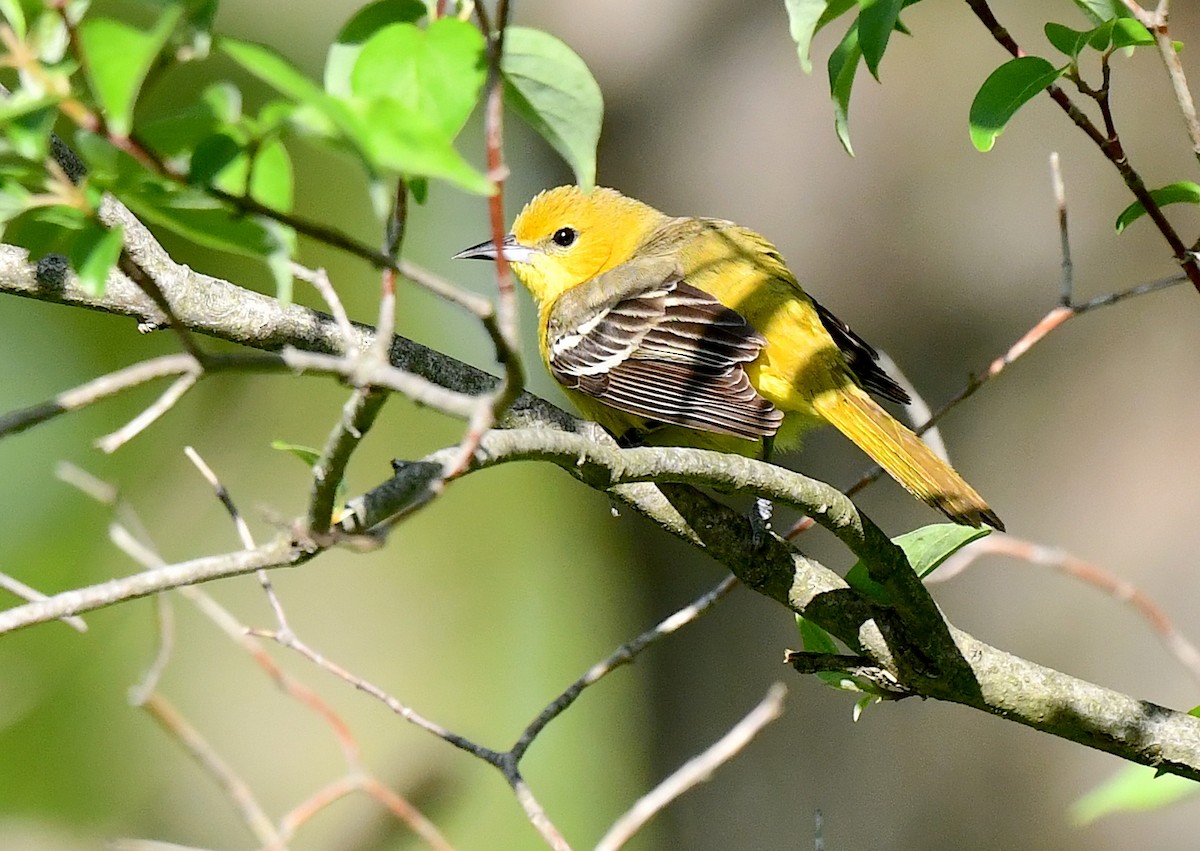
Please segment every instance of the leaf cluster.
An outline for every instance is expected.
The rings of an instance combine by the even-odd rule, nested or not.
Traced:
[[[284,298],[290,293],[290,262],[296,254],[295,181],[289,146],[295,138],[351,157],[362,169],[375,213],[385,221],[396,180],[402,178],[418,203],[425,200],[432,181],[485,197],[496,191],[492,180],[462,156],[455,143],[483,96],[495,35],[460,17],[439,16],[417,0],[378,0],[353,14],[333,39],[319,84],[272,48],[212,32],[217,0],[166,0],[153,4],[154,20],[146,27],[98,14],[79,1],[62,5],[0,0],[0,35],[7,49],[6,64],[17,72],[20,85],[0,103],[0,221],[5,241],[25,247],[35,256],[63,252],[86,286],[98,293],[121,253],[122,235],[101,225],[97,212],[105,193],[115,196],[141,218],[209,248],[264,260]],[[583,61],[559,39],[534,29],[510,27],[497,69],[512,109],[569,161],[582,185],[594,184],[595,154],[603,107],[599,88]],[[208,85],[197,98],[166,113],[143,119],[139,105],[153,86],[182,85],[182,78],[213,62],[241,73]],[[54,128],[65,127],[82,162],[76,173],[66,174],[50,156]],[[274,93],[256,108],[249,107],[242,88],[250,77],[266,83]]]

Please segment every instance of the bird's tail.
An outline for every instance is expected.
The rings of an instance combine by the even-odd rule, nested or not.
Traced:
[[[820,394],[812,403],[821,416],[849,438],[910,492],[957,523],[977,527],[983,522],[1003,532],[1005,526],[983,499],[959,474],[940,458],[915,434],[900,423],[855,385]]]

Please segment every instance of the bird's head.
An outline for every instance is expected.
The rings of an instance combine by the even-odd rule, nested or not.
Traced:
[[[540,305],[552,303],[564,292],[630,259],[638,246],[667,218],[657,210],[608,188],[597,188],[587,194],[577,186],[563,186],[540,193],[529,202],[515,220],[511,232],[502,240],[503,253],[518,277]],[[459,252],[455,259],[496,259],[498,248],[490,241]]]

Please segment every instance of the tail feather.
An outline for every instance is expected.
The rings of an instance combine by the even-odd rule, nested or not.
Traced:
[[[900,423],[855,385],[823,394],[813,400],[813,406],[823,418],[848,437],[911,493],[957,523],[978,528],[983,522],[1003,532],[1004,525],[979,494],[915,434]]]

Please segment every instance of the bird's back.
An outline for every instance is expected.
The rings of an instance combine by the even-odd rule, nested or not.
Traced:
[[[814,397],[856,383],[841,351],[825,327],[813,303],[787,267],[776,248],[760,234],[726,221],[701,218],[675,218],[666,223],[641,247],[648,255],[661,253],[677,257],[685,279],[739,313],[768,340],[757,359],[747,366],[747,373],[760,394],[789,415],[777,441],[785,446],[795,442],[804,431],[824,421],[811,406]]]

